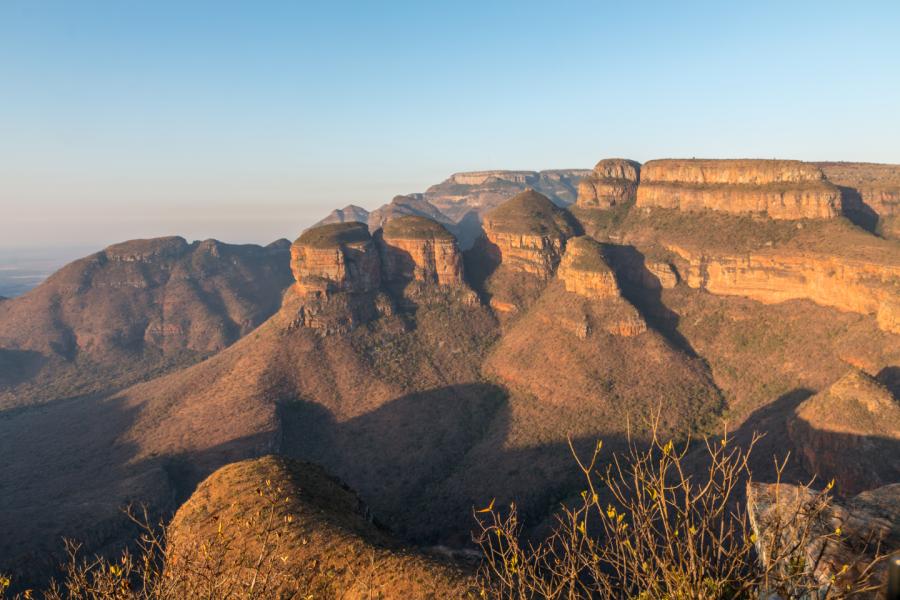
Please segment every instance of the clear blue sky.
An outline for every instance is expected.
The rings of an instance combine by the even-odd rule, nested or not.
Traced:
[[[2,0],[0,12],[0,247],[86,244],[98,247],[119,239],[179,232],[187,237],[262,242],[293,236],[331,208],[353,203],[373,208],[397,193],[420,191],[455,171],[492,168],[588,167],[602,157],[621,156],[642,160],[667,156],[772,157],[900,162],[900,4],[896,2],[476,2],[218,2]]]

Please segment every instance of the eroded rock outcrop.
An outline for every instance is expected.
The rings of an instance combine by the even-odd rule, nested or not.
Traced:
[[[549,278],[555,270],[563,253],[567,239],[576,233],[576,227],[568,213],[557,207],[546,197],[532,189],[519,194],[485,215],[483,225],[486,238],[496,251],[501,264],[510,269],[531,274],[543,279]]]
[[[302,298],[296,324],[328,332],[345,331],[374,318],[380,310],[381,265],[378,250],[365,224],[355,222],[327,224],[307,230],[291,246],[291,268],[296,281],[295,286]]]
[[[884,262],[789,249],[781,250],[774,249],[742,254],[710,254],[670,244],[669,248],[688,263],[679,267],[688,286],[704,289],[714,294],[743,296],[765,303],[775,303],[798,299],[807,299],[819,304],[857,313],[877,315],[880,328],[898,334],[897,299],[900,295],[900,262],[886,252],[882,257]]]
[[[771,558],[766,550],[778,543],[780,548],[789,548],[802,537],[809,540],[806,546],[798,548],[799,555],[794,556],[794,564],[802,565],[806,573],[820,588],[822,593],[856,582],[867,573],[877,554],[900,546],[900,484],[887,485],[858,495],[846,501],[832,500],[824,505],[819,494],[807,488],[785,484],[750,483],[747,488],[747,511],[763,564],[767,565]],[[869,580],[876,589],[886,580],[887,562],[883,560],[876,564]],[[881,596],[873,592],[852,597],[876,598]]]
[[[790,436],[807,470],[826,481],[834,478],[839,494],[853,494],[900,480],[900,405],[888,389],[861,371],[853,370],[827,389],[807,399],[797,407],[794,418],[789,423]]]
[[[577,204],[580,208],[593,209],[604,209],[634,201],[640,175],[640,163],[625,159],[604,159],[597,163],[592,173],[579,181]]]
[[[566,290],[586,297],[599,298],[619,297],[620,291],[614,273],[604,259],[602,246],[587,236],[581,236],[569,240],[557,273],[559,278],[564,282]]]
[[[599,321],[599,326],[610,334],[628,337],[641,334],[647,330],[646,323],[635,308],[622,297],[614,272],[605,261],[603,247],[598,242],[586,236],[569,239],[564,255],[557,271],[558,278],[563,281],[567,291],[604,303],[606,307],[601,311],[597,311],[604,316]],[[590,331],[590,323],[585,320],[570,328],[580,337],[587,337]]]
[[[400,283],[415,281],[445,285],[463,285],[463,266],[462,257],[454,237],[444,226],[432,220],[418,216],[405,216],[388,221],[380,232],[383,277],[387,282]]]
[[[815,164],[785,160],[680,160],[666,159],[646,162],[641,169],[636,201],[638,206],[667,208],[686,211],[713,210],[736,214],[762,214],[774,219],[816,219],[837,217],[841,209],[841,195],[837,187],[825,180],[822,172]]]

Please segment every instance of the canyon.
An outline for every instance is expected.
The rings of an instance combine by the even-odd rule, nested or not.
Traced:
[[[0,451],[16,459],[0,466],[0,569],[45,568],[61,533],[83,540],[90,552],[112,549],[131,531],[119,508],[129,501],[146,500],[155,515],[174,518],[175,546],[214,532],[216,521],[258,509],[257,482],[270,479],[291,490],[291,514],[306,515],[288,534],[298,559],[362,566],[371,554],[394,597],[418,593],[419,579],[431,577],[443,591],[471,585],[471,566],[450,557],[471,550],[472,507],[516,502],[529,535],[541,535],[561,504],[578,496],[581,483],[570,454],[604,443],[605,459],[647,439],[647,419],[657,414],[660,435],[673,440],[720,434],[726,421],[738,444],[763,431],[753,475],[762,485],[773,481],[772,455],[790,456],[789,482],[834,479],[842,502],[891,486],[898,476],[897,394],[900,388],[900,245],[884,228],[892,213],[893,166],[765,160],[660,160],[643,163],[619,158],[600,160],[593,170],[458,173],[421,194],[400,195],[376,212],[349,205],[297,236],[262,247],[163,238],[120,243],[66,266],[31,292],[0,302]],[[355,591],[353,577],[342,571],[334,585]],[[877,221],[861,223],[862,203],[877,214]],[[323,541],[307,549],[301,537]]]

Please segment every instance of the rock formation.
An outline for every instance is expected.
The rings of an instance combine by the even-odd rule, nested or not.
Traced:
[[[367,223],[369,218],[369,211],[361,207],[354,205],[349,205],[341,209],[334,209],[328,216],[314,224],[312,227],[333,223],[358,222]]]
[[[460,285],[464,284],[462,257],[454,238],[441,224],[427,218],[418,216],[404,216],[387,221],[380,232],[382,269],[384,280],[391,283],[404,283],[412,280],[443,285]]]
[[[593,209],[599,208],[603,209],[628,203],[634,201],[640,175],[640,163],[625,159],[604,159],[597,163],[591,175],[581,179],[578,188],[577,204],[580,208]]]
[[[846,495],[854,494],[900,480],[900,404],[886,388],[863,372],[852,370],[826,390],[807,399],[796,408],[794,419],[788,423],[790,436],[807,470],[825,481],[835,479],[837,492]]]
[[[562,255],[567,239],[575,234],[576,228],[568,214],[557,207],[545,196],[532,189],[519,194],[485,215],[483,225],[486,239],[495,247],[502,265],[514,270],[531,274],[546,280],[552,275]]]
[[[744,296],[764,303],[774,303],[797,299],[808,299],[825,306],[830,306],[843,310],[878,316],[879,325],[888,332],[899,333],[896,312],[896,298],[900,297],[900,264],[895,257],[885,254],[881,257],[884,262],[795,250],[762,250],[748,254],[718,255],[690,250],[674,245],[668,247],[686,261],[682,275],[689,286],[704,289],[715,294]]]
[[[441,211],[455,221],[459,222],[469,211],[482,216],[515,195],[527,189],[533,189],[546,196],[559,207],[573,203],[576,199],[578,182],[581,178],[590,174],[590,170],[572,169],[571,170],[533,171],[504,171],[498,170],[455,174],[443,182],[429,188],[425,193],[426,198]]]
[[[845,582],[857,580],[867,569],[879,553],[900,547],[900,484],[889,485],[863,493],[843,502],[833,500],[822,510],[817,513],[819,518],[801,517],[794,521],[791,515],[809,513],[810,507],[818,504],[817,493],[806,488],[785,484],[750,483],[747,488],[747,510],[763,563],[767,564],[770,558],[764,550],[775,545],[775,536],[781,536],[781,548],[790,547],[804,531],[809,541],[808,546],[800,548],[794,564],[802,564],[809,576],[820,585],[822,591],[841,587]],[[887,562],[882,560],[875,567],[870,580],[877,587],[886,580]],[[875,592],[855,597],[880,598]]]
[[[179,564],[187,564],[199,554],[201,544],[205,544],[206,555],[223,568],[222,578],[232,576],[239,579],[243,570],[257,564],[266,577],[259,580],[259,590],[265,597],[321,597],[405,599],[466,597],[475,587],[474,577],[460,564],[401,546],[375,524],[359,497],[315,465],[271,456],[226,465],[208,477],[178,511],[169,529],[168,572],[185,591],[204,583],[193,579],[204,574],[179,571]]]
[[[295,287],[303,299],[297,318],[297,324],[329,333],[348,330],[375,317],[378,312],[378,295],[381,285],[381,264],[378,250],[365,224],[355,222],[327,224],[307,230],[291,246],[291,268],[296,281]]]
[[[614,272],[605,261],[602,245],[588,237],[582,236],[569,239],[564,255],[557,271],[557,275],[564,283],[566,290],[594,300],[602,302],[605,306],[600,323],[604,330],[615,335],[630,337],[647,331],[646,324],[636,309],[622,297]],[[586,324],[577,330],[580,337],[586,337],[591,325]]]
[[[877,229],[882,235],[895,239],[900,238],[900,165],[865,163],[833,162],[817,163],[824,173],[827,179],[839,187],[842,195],[843,212],[849,216],[853,221],[870,230]]]
[[[834,185],[826,181],[821,170],[813,164],[796,161],[770,160],[674,160],[653,160],[642,166],[637,194],[637,205],[641,207],[657,207],[689,211],[708,209],[736,214],[762,214],[774,219],[808,219],[831,218],[839,215],[841,206],[840,192]]]

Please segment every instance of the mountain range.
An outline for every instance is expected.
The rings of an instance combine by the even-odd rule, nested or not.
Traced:
[[[600,438],[611,454],[648,435],[648,419],[658,414],[660,432],[676,441],[731,430],[742,444],[756,431],[767,433],[754,452],[754,476],[762,482],[773,478],[772,455],[792,456],[785,477],[832,479],[847,497],[900,481],[900,192],[900,166],[767,160],[602,160],[591,170],[461,172],[419,194],[400,196],[371,213],[354,205],[335,211],[295,239],[262,247],[168,238],[126,241],[69,264],[23,296],[0,301],[0,456],[0,568],[38,576],[58,559],[63,535],[80,539],[91,552],[118,548],[134,533],[120,508],[133,500],[185,527],[210,527],[199,515],[218,514],[253,488],[247,477],[317,482],[306,502],[322,505],[321,493],[349,509],[315,526],[333,536],[337,521],[361,543],[392,550],[378,554],[388,573],[401,573],[395,596],[415,589],[411,573],[433,572],[448,589],[469,585],[464,569],[434,555],[438,547],[464,552],[471,546],[472,507],[516,501],[531,536],[538,536],[558,509],[581,491],[570,451],[592,449]],[[353,489],[361,505],[350,499],[332,477]]]

